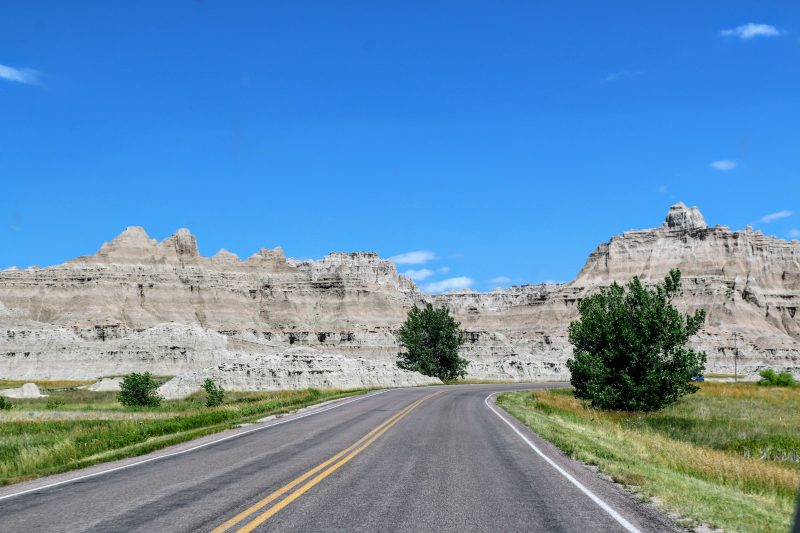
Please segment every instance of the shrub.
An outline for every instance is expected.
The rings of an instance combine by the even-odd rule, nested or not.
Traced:
[[[206,392],[206,407],[212,407],[217,406],[222,404],[224,397],[224,390],[221,386],[217,386],[215,382],[211,378],[207,378],[203,383],[203,387]]]
[[[459,356],[458,349],[465,341],[464,332],[459,329],[460,324],[451,317],[447,308],[434,308],[431,303],[420,309],[415,304],[408,313],[407,317],[398,334],[400,344],[406,351],[398,354],[397,366],[402,369],[414,371],[446,381],[462,378],[466,375],[467,360]]]
[[[64,406],[65,402],[62,400],[54,399],[47,401],[45,408],[48,410],[52,410],[57,409],[63,406]]]
[[[592,406],[604,409],[653,411],[674,402],[683,395],[698,390],[689,380],[704,369],[706,357],[704,352],[697,353],[685,346],[688,338],[698,332],[705,319],[705,312],[701,309],[690,315],[682,316],[670,301],[680,288],[680,270],[673,269],[663,283],[649,290],[635,276],[627,285],[627,290],[616,283],[580,301],[578,305],[580,318],[569,325],[569,340],[574,346],[574,358],[567,361],[575,397],[590,401]]]
[[[758,381],[758,385],[765,386],[792,387],[796,386],[797,383],[791,373],[784,371],[777,374],[772,368],[765,368],[759,372],[762,379]]]
[[[13,404],[9,399],[4,396],[0,396],[0,410],[10,410],[13,408]]]
[[[160,405],[162,398],[157,392],[159,385],[148,371],[143,373],[131,373],[123,378],[117,398],[120,403],[126,406],[135,406],[156,407]]]

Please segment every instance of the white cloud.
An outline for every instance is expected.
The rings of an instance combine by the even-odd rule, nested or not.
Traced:
[[[751,22],[732,29],[721,30],[720,35],[727,37],[737,37],[743,40],[749,40],[759,36],[768,37],[775,37],[783,35],[784,32],[771,25],[765,24],[753,23]]]
[[[424,287],[424,291],[430,293],[437,293],[449,290],[469,288],[476,282],[471,278],[463,276],[445,279],[441,281],[430,283]]]
[[[662,194],[666,194],[670,191],[668,191],[668,187],[665,185],[660,185],[658,188],[658,192]]]
[[[427,262],[436,258],[435,253],[428,251],[417,250],[419,251],[414,251],[405,253],[390,257],[389,260],[394,262],[397,264],[422,264]]]
[[[435,273],[431,269],[426,269],[412,270],[414,269],[403,272],[403,275],[415,281],[420,281],[425,279],[429,277]]]
[[[437,270],[437,272],[441,273],[446,274],[450,272],[450,267],[444,266]]]
[[[511,279],[505,276],[500,276],[489,279],[490,283],[495,283],[499,284],[508,283],[512,280]]]
[[[640,71],[622,71],[618,72],[611,73],[605,76],[604,81],[607,82],[612,82],[631,79],[641,76],[644,73]]]
[[[768,214],[762,217],[760,220],[763,223],[770,223],[776,220],[789,217],[793,215],[793,212],[788,210],[783,210],[777,212]]]
[[[718,160],[718,161],[711,162],[709,166],[714,169],[720,171],[729,171],[734,169],[737,165],[736,161],[726,160]]]
[[[39,75],[37,71],[32,69],[18,69],[0,64],[0,78],[5,80],[28,84],[37,84],[39,80]]]
[[[800,229],[795,228],[791,228],[788,233],[789,237],[793,239],[797,239],[800,238]]]

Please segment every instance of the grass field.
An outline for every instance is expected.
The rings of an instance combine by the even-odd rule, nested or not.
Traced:
[[[605,412],[589,408],[573,397],[570,390],[507,393],[498,397],[498,404],[542,436],[576,459],[594,465],[617,481],[632,487],[645,498],[653,498],[666,509],[689,519],[689,523],[705,523],[726,531],[749,532],[786,532],[789,528],[800,478],[800,388],[791,389],[759,387],[753,384],[703,383],[699,392],[658,413]]]
[[[157,408],[127,408],[117,403],[113,392],[93,392],[77,388],[75,383],[38,383],[49,396],[37,399],[13,399],[13,410],[0,412],[0,486],[102,462],[141,454],[271,415],[283,413],[320,402],[362,393],[367,390],[320,390],[314,389],[253,393],[227,392],[223,405],[213,408],[205,408],[205,393],[198,393],[183,400],[165,401]]]

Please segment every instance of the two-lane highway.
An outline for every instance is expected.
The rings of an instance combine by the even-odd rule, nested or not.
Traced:
[[[474,385],[397,389],[329,404],[297,414],[205,438],[145,456],[0,489],[0,531],[523,531],[660,531],[672,529],[668,520],[560,453],[499,410],[489,396],[495,391],[540,388],[556,384]]]

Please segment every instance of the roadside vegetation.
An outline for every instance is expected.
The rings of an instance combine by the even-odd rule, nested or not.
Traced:
[[[607,411],[591,407],[589,403],[575,398],[569,389],[507,393],[498,397],[498,404],[537,433],[574,458],[597,467],[616,481],[632,487],[645,498],[652,498],[667,509],[689,519],[734,532],[786,532],[789,528],[800,477],[800,388],[765,388],[755,384],[707,383],[699,384],[699,391],[658,412]]]
[[[117,395],[117,400],[123,405],[127,407],[158,407],[163,399],[158,393],[159,383],[148,371],[143,373],[132,373],[124,377],[120,385],[120,389]]]
[[[784,371],[777,373],[772,368],[766,368],[759,373],[762,378],[758,381],[758,385],[772,387],[794,387],[798,385],[791,373]]]
[[[71,383],[36,382],[48,396],[35,399],[13,398],[13,409],[0,411],[0,486],[8,484],[148,452],[269,416],[288,412],[317,403],[362,393],[368,389],[348,390],[323,390],[313,389],[264,392],[230,392],[214,386],[214,397],[204,390],[182,400],[161,400],[158,405],[126,407],[117,402],[117,392],[96,392],[80,389]],[[19,386],[14,382],[4,382],[2,388]],[[214,406],[208,408],[209,398]]]
[[[600,471],[682,517],[728,531],[747,532],[786,531],[790,525],[800,476],[800,394],[790,373],[764,369],[759,384],[694,383],[705,368],[706,354],[688,349],[687,340],[699,331],[706,317],[703,309],[683,315],[671,304],[681,287],[681,272],[674,268],[662,283],[647,288],[635,277],[624,287],[615,283],[578,302],[579,319],[569,325],[569,339],[574,348],[574,357],[567,361],[574,389],[508,393],[498,397],[498,404],[573,458],[598,467]]]

